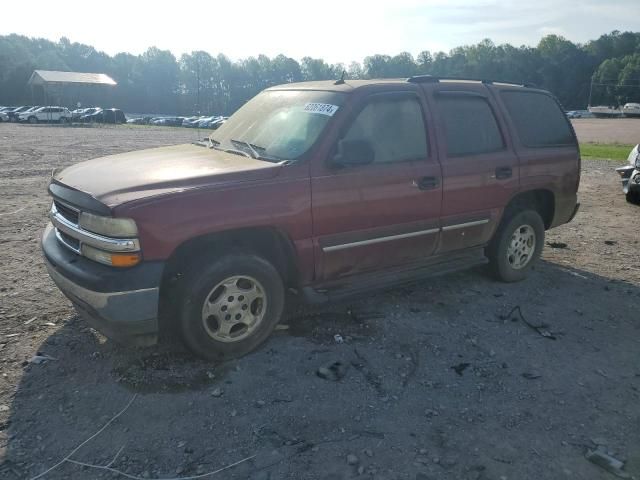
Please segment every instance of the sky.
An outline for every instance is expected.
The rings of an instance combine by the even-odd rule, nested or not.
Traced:
[[[535,1],[479,0],[296,0],[249,1],[245,0],[189,0],[182,2],[134,0],[110,0],[106,2],[67,0],[2,0],[0,34],[16,33],[32,37],[40,37],[56,41],[64,36],[75,42],[88,44],[111,55],[120,52],[139,54],[151,46],[169,50],[178,57],[183,53],[201,49],[213,54],[223,53],[234,60],[265,54],[271,57],[281,53],[299,60],[305,56],[324,59],[330,63],[360,61],[366,56],[376,53],[394,55],[406,50],[415,56],[423,50],[447,52],[457,46],[473,44],[490,37],[496,44],[536,45],[543,35],[557,34],[580,44],[614,30],[640,31],[640,0],[539,0]]]

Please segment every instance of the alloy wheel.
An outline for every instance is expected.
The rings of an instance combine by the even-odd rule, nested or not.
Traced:
[[[267,297],[265,289],[255,278],[248,276],[232,276],[218,283],[206,297],[202,309],[202,320],[204,328],[208,335],[215,340],[222,342],[235,342],[245,339],[255,331],[261,323],[265,315],[267,307]]]
[[[535,251],[536,245],[536,235],[532,226],[528,225],[522,225],[517,228],[513,232],[509,246],[507,250],[507,261],[512,268],[518,270],[524,268],[531,260]]]

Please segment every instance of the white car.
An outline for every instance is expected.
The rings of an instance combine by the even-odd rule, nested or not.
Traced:
[[[0,111],[0,122],[8,122],[9,120],[9,115],[4,112]]]
[[[49,106],[43,107],[33,111],[20,113],[18,116],[18,122],[27,122],[35,124],[41,122],[54,122],[65,123],[72,118],[71,112],[66,107]]]

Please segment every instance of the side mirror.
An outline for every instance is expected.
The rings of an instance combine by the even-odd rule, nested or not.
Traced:
[[[366,165],[372,163],[375,159],[375,152],[370,142],[363,140],[340,140],[338,143],[338,149],[337,153],[333,158],[333,164],[339,166],[345,166],[343,167]]]

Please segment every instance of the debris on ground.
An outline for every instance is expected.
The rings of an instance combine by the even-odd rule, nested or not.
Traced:
[[[623,471],[624,466],[624,462],[621,461],[608,454],[600,449],[595,450],[589,450],[585,456],[591,462],[612,474],[620,478],[632,478],[627,472]]]
[[[536,379],[541,378],[541,375],[527,372],[523,372],[525,373],[522,373],[522,377],[529,380],[533,380]]]
[[[211,392],[211,396],[218,398],[222,396],[224,392],[223,391],[221,388],[217,387]]]
[[[563,242],[547,242],[547,244],[550,248],[559,249],[564,249],[568,247],[568,244],[567,244]]]
[[[346,458],[348,466],[349,465],[357,465],[359,462],[359,460],[357,456],[353,454],[348,454]]]
[[[520,306],[516,306],[506,315],[502,315],[499,317],[503,320],[511,319],[512,321],[516,321],[516,319],[512,318],[513,313],[517,312],[519,316],[521,321],[527,326],[536,332],[543,337],[553,340],[557,339],[555,335],[551,333],[548,329],[549,325],[543,323],[539,325],[535,325],[527,321],[522,313]]]
[[[470,363],[463,362],[458,364],[451,367],[459,376],[462,376],[465,369],[467,369],[470,365]]]
[[[603,242],[607,245],[611,245],[609,246],[615,245],[619,242],[612,240],[606,240]]]
[[[44,363],[48,361],[53,361],[58,360],[55,358],[47,355],[41,354],[37,354],[27,361],[30,364],[39,364]]]
[[[568,269],[562,268],[559,269],[575,277],[580,278],[586,280],[588,280],[588,277],[579,273]]]
[[[336,361],[319,368],[316,373],[318,377],[328,380],[335,381],[339,381],[345,376],[349,366],[341,361]]]
[[[343,344],[344,342],[344,338],[339,334],[335,334],[334,337],[334,341],[338,344]]]

